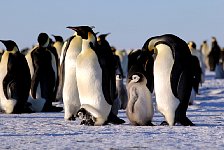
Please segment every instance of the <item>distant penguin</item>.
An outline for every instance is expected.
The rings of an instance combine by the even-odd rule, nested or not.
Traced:
[[[201,53],[202,51],[204,63],[207,69],[209,69],[209,64],[208,55],[210,51],[209,46],[208,47],[207,41],[203,41],[203,42],[200,47]]]
[[[219,65],[220,56],[221,52],[221,50],[215,37],[212,37],[211,48],[211,49],[208,55],[209,63],[209,67],[210,71],[215,71],[216,65]]]
[[[55,38],[55,42],[53,43],[53,47],[55,47],[57,52],[58,58],[59,61],[60,59],[61,53],[64,42],[62,37],[57,35],[51,35]]]
[[[126,78],[128,71],[128,55],[126,51],[127,50],[116,50],[115,54],[119,56],[121,64],[121,65],[123,72],[125,78]]]
[[[124,109],[125,110],[127,105],[128,99],[127,90],[124,84],[123,78],[121,74],[116,74],[116,88],[118,97],[120,101],[120,104],[117,105],[120,105],[120,109]]]
[[[112,47],[111,49],[113,53],[114,57],[115,66],[116,82],[116,89],[117,101],[118,101],[117,105],[119,108],[120,109],[126,109],[128,99],[126,87],[124,84],[124,80],[123,79],[127,76],[125,75],[124,75],[120,60],[120,58],[117,54],[116,56],[116,51],[118,51],[114,48],[116,47]]]
[[[147,85],[147,82],[152,82],[149,84],[153,84],[152,80],[147,81],[146,75],[145,64],[147,63],[147,59],[146,61],[143,60],[145,56],[144,57],[138,56],[140,57],[136,57],[136,61],[128,64],[131,64],[130,68],[128,72],[127,84],[128,98],[128,102],[126,110],[126,113],[128,118],[133,125],[142,125],[140,126],[147,125],[153,125],[151,122],[153,117],[154,111],[152,100],[152,95]],[[153,62],[151,65],[153,66]]]
[[[57,68],[55,56],[51,51],[49,48],[49,44],[50,40],[47,34],[45,33],[40,33],[38,36],[38,40],[39,46],[38,46],[34,49],[26,56],[29,66],[31,74],[31,84],[30,97],[28,101],[32,104],[32,107],[33,111],[38,112],[42,111],[47,112],[56,112],[61,111],[64,109],[60,107],[56,107],[52,105],[52,102],[55,101],[55,92],[57,76]]]
[[[76,27],[69,27],[77,32],[77,35],[82,37],[82,48],[81,53],[77,56],[76,65],[76,73],[77,83],[81,107],[77,114],[78,117],[82,120],[80,124],[89,125],[104,125],[107,121],[111,122],[110,118],[116,118],[120,122],[119,118],[111,114],[111,108],[113,101],[110,94],[111,86],[109,75],[107,71],[107,66],[106,61],[104,58],[104,53],[100,51],[96,47],[97,43],[96,42],[96,36],[92,29],[88,26],[80,26]]]
[[[190,50],[192,55],[197,57],[198,59],[201,70],[201,81],[199,82],[203,83],[205,79],[205,65],[201,51],[196,49],[196,45],[195,42],[191,41],[189,43],[188,41],[188,46]]]
[[[171,126],[175,125],[175,123],[179,123],[186,126],[190,126],[195,125],[187,118],[186,113],[192,88],[192,80],[193,78],[191,62],[191,54],[189,49],[187,43],[178,37],[174,35],[170,34],[165,34],[165,35],[153,37],[147,40],[144,45],[142,49],[144,51],[148,51],[153,52],[154,60],[154,65],[153,69],[154,75],[154,87],[157,106],[160,113],[165,117],[166,121],[162,122],[162,126],[163,125],[167,124]]]
[[[60,66],[61,66],[62,71],[64,74],[63,95],[64,110],[65,112],[64,116],[65,120],[75,120],[76,115],[81,106],[79,98],[76,75],[76,63],[78,54],[81,52],[82,46],[82,38],[75,33],[75,35],[70,37],[65,43],[66,45],[62,51],[61,62]]]
[[[201,80],[201,74],[202,72],[199,61],[197,56],[192,55],[192,65],[193,81],[193,85],[190,97],[189,104],[189,105],[193,105],[194,103],[195,97],[196,99],[196,94],[200,93],[199,92],[199,87]]]
[[[0,40],[6,47],[6,51],[3,53],[2,58],[0,65],[0,97],[0,109],[4,112],[9,114],[10,113],[28,113],[32,112],[29,108],[29,103],[28,105],[27,100],[29,95],[29,91],[31,83],[31,78],[29,68],[26,60],[24,55],[20,53],[17,45],[14,41],[8,40],[6,41]]]

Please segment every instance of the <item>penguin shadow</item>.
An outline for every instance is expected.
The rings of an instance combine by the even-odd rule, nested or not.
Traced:
[[[2,137],[26,137],[41,136],[45,136],[54,137],[63,136],[61,137],[66,136],[73,136],[83,134],[82,132],[75,132],[73,133],[53,133],[55,134],[50,133],[46,133],[40,134],[42,133],[38,134],[40,133],[32,134],[8,134],[0,135]]]

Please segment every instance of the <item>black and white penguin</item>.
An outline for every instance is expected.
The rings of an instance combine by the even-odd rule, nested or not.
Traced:
[[[126,87],[124,84],[124,77],[125,79],[126,75],[124,75],[120,60],[120,58],[117,54],[116,56],[116,51],[117,51],[115,47],[111,47],[112,53],[113,51],[115,65],[116,83],[116,97],[117,97],[115,101],[116,102],[117,100],[117,104],[115,102],[115,106],[117,105],[117,108],[122,109],[126,109],[128,99]]]
[[[63,75],[63,81],[64,79],[63,86],[63,94],[64,109],[65,113],[64,116],[65,120],[75,120],[76,115],[81,106],[79,98],[76,75],[76,63],[78,54],[81,52],[82,46],[82,37],[77,35],[75,31],[75,34],[68,39],[63,47],[61,59],[60,61],[61,71]]]
[[[189,126],[195,125],[187,118],[186,113],[192,88],[192,78],[193,80],[191,61],[191,54],[189,49],[187,43],[178,37],[174,35],[170,34],[165,34],[165,35],[153,37],[147,40],[144,45],[142,49],[144,51],[149,51],[153,52],[154,60],[154,69],[153,67],[154,75],[154,87],[157,105],[158,109],[167,120],[161,124],[167,124],[171,126],[175,125],[175,123],[179,123],[186,126],[191,125]]]
[[[189,105],[193,105],[194,103],[194,99],[195,101],[196,96],[199,92],[199,86],[201,82],[201,79],[202,69],[201,69],[199,60],[197,56],[192,55],[192,60],[191,58],[192,65],[193,81],[193,85],[189,101]]]
[[[29,96],[29,91],[31,83],[31,78],[29,68],[26,60],[24,55],[20,53],[20,52],[17,45],[14,41],[8,40],[6,41],[0,40],[6,47],[6,51],[3,53],[2,58],[0,65],[0,97],[0,108],[3,112],[8,113],[27,113],[32,112],[29,108],[29,106],[27,102],[27,100]]]
[[[153,79],[150,80],[149,78],[153,78],[153,75],[152,77],[146,76],[148,75],[146,72],[146,67],[145,67],[150,59],[150,55],[147,56],[147,50],[139,55],[136,55],[136,53],[130,53],[129,56],[133,62],[129,62],[130,68],[128,71],[127,85],[126,85],[128,93],[128,102],[126,110],[126,113],[128,118],[133,125],[153,125],[151,122],[153,117],[154,111],[151,92],[147,85],[148,82],[149,87],[153,87]],[[151,62],[150,65],[153,66],[153,62]],[[134,60],[135,57],[135,62]]]
[[[111,90],[112,88],[110,76],[108,69],[112,69],[108,67],[108,62],[105,58],[105,52],[97,48],[96,36],[92,29],[88,26],[79,26],[77,27],[68,27],[71,29],[75,30],[78,35],[82,37],[82,48],[81,53],[77,56],[76,65],[76,73],[77,83],[81,107],[77,114],[78,117],[82,120],[81,124],[90,125],[102,125],[109,122],[120,124],[125,122],[119,118],[110,111],[112,106],[113,100],[111,96]]]
[[[120,100],[116,91],[116,68],[120,67],[115,63],[117,63],[117,59],[116,55],[113,54],[113,50],[112,50],[110,45],[106,38],[110,33],[106,33],[108,34],[101,34],[97,37],[98,49],[104,53],[104,58],[110,63],[107,63],[108,66],[106,67],[111,68],[107,70],[109,73],[109,77],[111,84],[111,91],[110,93],[113,100],[112,109],[113,114],[117,115],[120,108]],[[122,72],[122,77],[123,75],[123,70]]]
[[[30,96],[28,101],[32,104],[32,107],[33,111],[38,112],[42,111],[47,112],[56,112],[61,111],[64,109],[61,107],[56,107],[51,104],[55,101],[55,95],[57,76],[57,66],[55,54],[53,53],[49,47],[50,40],[47,34],[45,33],[40,33],[38,36],[38,40],[39,46],[38,46],[30,52],[26,58],[27,59],[30,70],[31,76],[31,85]]]
[[[54,44],[53,42],[53,47],[55,47],[57,52],[58,58],[60,60],[61,53],[64,42],[63,38],[60,36],[56,35],[52,35],[55,39]]]

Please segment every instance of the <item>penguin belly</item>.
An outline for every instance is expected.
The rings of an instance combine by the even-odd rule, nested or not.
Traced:
[[[71,120],[76,114],[80,108],[80,103],[78,90],[77,86],[76,73],[76,56],[73,57],[75,58],[71,57],[72,58],[66,57],[65,60],[65,72],[64,77],[63,94],[63,98],[65,115],[64,116],[65,120]],[[67,56],[70,56],[68,50],[67,54],[68,52]]]
[[[171,82],[170,80],[171,76],[171,72],[174,62],[171,49],[167,46],[163,44],[160,44],[156,46],[157,50],[157,53],[156,58],[154,62],[154,82],[156,101],[158,109],[164,116],[169,125],[174,125],[175,121],[175,112],[180,102],[179,101],[174,95],[172,92],[171,86]]]
[[[4,52],[4,55],[3,53],[0,65],[0,84],[1,82],[0,87],[0,108],[3,112],[8,114],[12,113],[17,102],[17,100],[11,98],[10,91],[10,90],[8,87],[7,90],[9,97],[9,99],[6,99],[5,95],[3,91],[3,81],[5,77],[7,74],[7,68],[8,64],[9,54],[8,52]]]
[[[106,121],[109,114],[111,110],[111,105],[109,105],[105,99],[102,89],[102,70],[98,61],[98,59],[96,55],[93,51],[90,50],[89,52],[85,53],[80,53],[77,58],[76,68],[77,78],[77,82],[79,94],[80,99],[81,107],[85,109],[93,115],[96,119],[96,121],[94,125],[101,125]]]

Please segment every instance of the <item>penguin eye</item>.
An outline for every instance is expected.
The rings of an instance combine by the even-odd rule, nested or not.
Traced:
[[[117,80],[121,80],[121,75],[119,74],[117,74],[116,77]]]
[[[138,82],[140,78],[138,75],[133,75],[132,78],[133,82]]]

